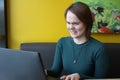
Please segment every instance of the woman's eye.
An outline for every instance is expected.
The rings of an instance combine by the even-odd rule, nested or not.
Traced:
[[[79,22],[73,22],[75,23],[71,23],[74,25],[79,25]]]
[[[71,25],[69,24],[75,25],[79,25],[81,23],[79,22],[71,22],[73,23],[67,22],[67,24]]]
[[[67,22],[67,24],[72,24],[69,22]]]

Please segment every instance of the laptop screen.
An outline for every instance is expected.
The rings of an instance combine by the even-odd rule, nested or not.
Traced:
[[[8,49],[4,48],[0,48],[0,80],[47,80],[45,75],[41,59],[40,58],[38,53],[36,52],[27,51],[17,50]]]

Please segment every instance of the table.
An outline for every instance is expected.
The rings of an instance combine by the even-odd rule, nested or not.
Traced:
[[[86,80],[120,80],[120,78],[112,78],[110,79],[83,79]]]

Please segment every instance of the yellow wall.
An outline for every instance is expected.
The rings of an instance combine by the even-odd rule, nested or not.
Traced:
[[[28,42],[57,42],[60,37],[69,35],[69,33],[67,31],[65,22],[64,17],[64,12],[67,7],[74,1],[72,0],[8,0],[8,8],[7,6],[8,12],[8,47],[14,49],[19,49],[21,43]],[[120,34],[92,34],[92,36],[101,41],[104,42],[120,43]]]

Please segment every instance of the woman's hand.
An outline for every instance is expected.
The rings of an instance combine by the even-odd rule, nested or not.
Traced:
[[[68,76],[65,75],[60,78],[62,80],[80,80],[80,75],[77,73],[73,73],[75,74],[67,75]]]

